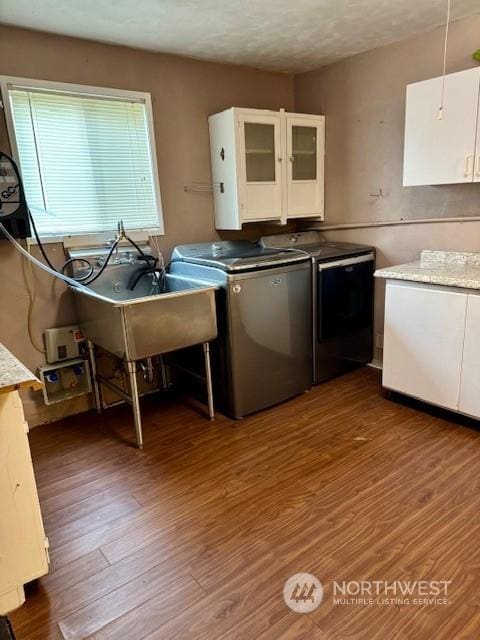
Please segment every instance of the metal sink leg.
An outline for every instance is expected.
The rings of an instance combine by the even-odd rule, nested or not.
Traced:
[[[210,419],[214,421],[215,415],[213,397],[212,377],[211,368],[209,342],[204,342],[203,347],[205,363],[206,379],[207,386],[208,404],[208,411]]]
[[[129,393],[111,380],[98,373],[96,365],[95,351],[95,347],[92,341],[88,341],[88,346],[90,358],[94,389],[95,403],[98,412],[102,407],[101,385],[105,386],[121,398],[132,406],[137,444],[138,448],[143,448],[143,443],[142,426],[137,375],[137,361],[125,361],[129,380]],[[205,378],[201,377],[202,381],[206,381],[208,400],[208,415],[212,421],[215,417],[213,396],[212,373],[211,368],[209,342],[203,344],[205,371]],[[168,387],[164,365],[162,361],[162,376],[164,388]]]
[[[87,340],[91,372],[92,382],[93,386],[95,407],[98,413],[100,413],[102,408],[100,391],[100,387],[98,379],[96,360],[94,343],[90,340]]]
[[[130,386],[130,395],[133,412],[136,435],[137,445],[139,448],[143,448],[143,441],[141,417],[140,408],[138,387],[136,375],[136,365],[135,361],[127,361],[127,367]]]

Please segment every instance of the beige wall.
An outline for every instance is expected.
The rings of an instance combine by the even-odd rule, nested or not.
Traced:
[[[223,65],[30,31],[0,26],[0,74],[144,91],[152,94],[160,182],[165,222],[165,235],[158,240],[167,258],[175,244],[215,239],[212,195],[185,193],[184,186],[194,181],[211,182],[207,119],[208,115],[232,106],[293,109],[293,78],[287,75],[264,72],[239,66]],[[30,345],[26,329],[28,298],[23,278],[21,259],[3,240],[0,244],[0,340],[33,371],[43,362],[43,356]],[[69,296],[61,285],[53,282],[49,275],[37,275],[37,300],[34,310],[34,331],[39,343],[44,328],[74,322],[74,316]],[[44,408],[39,394],[28,394],[25,399],[26,414],[33,424],[85,408],[85,400]],[[242,233],[222,234],[226,237],[255,237],[260,231],[252,226]],[[7,143],[4,122],[0,117],[0,149],[6,149]],[[58,265],[63,261],[61,247],[55,246],[49,249]]]
[[[0,26],[0,74],[147,91],[153,98],[157,151],[166,233],[159,242],[167,257],[175,244],[214,239],[212,195],[184,193],[183,186],[193,181],[210,181],[207,115],[231,106],[295,109],[302,112],[323,113],[327,116],[326,199],[326,224],[414,218],[480,215],[480,185],[405,188],[401,187],[405,84],[440,74],[443,30],[438,30],[360,55],[319,70],[295,77],[200,61]],[[327,232],[331,238],[376,245],[380,266],[416,259],[421,248],[480,249],[480,222],[467,222]],[[28,298],[21,261],[12,248],[0,242],[0,339],[32,370],[44,361],[27,338]],[[43,274],[36,274],[36,302],[33,313],[34,332],[38,343],[44,328],[75,321],[70,298],[62,286]],[[479,47],[480,15],[451,25],[448,72],[472,66],[471,52]],[[25,399],[26,413],[32,425],[86,408],[85,399],[45,409],[38,394],[28,394]],[[377,284],[376,331],[382,332],[383,310],[383,285]],[[221,234],[225,237],[256,237],[262,230],[253,225],[241,233]],[[48,248],[57,265],[64,259],[59,245]],[[5,149],[8,143],[3,121],[0,117],[0,149]],[[369,196],[381,188],[386,197],[377,200]]]
[[[325,224],[335,224],[437,217],[480,216],[480,184],[403,188],[402,183],[403,139],[406,84],[441,74],[444,30],[438,29],[401,42],[371,51],[295,78],[295,106],[297,111],[326,114],[326,159]],[[410,225],[328,232],[328,238],[370,244],[377,246],[379,266],[415,260],[422,248],[480,250],[480,221],[459,224],[439,223],[424,225]],[[451,24],[448,54],[448,73],[475,66],[470,54],[480,46],[480,14]],[[377,284],[376,331],[382,332],[383,320],[384,282]],[[369,194],[378,193],[381,188],[385,197],[376,199]]]

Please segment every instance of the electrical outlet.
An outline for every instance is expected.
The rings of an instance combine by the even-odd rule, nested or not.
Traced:
[[[377,332],[376,337],[375,345],[377,349],[382,349],[383,351],[383,346],[384,338],[383,334]]]

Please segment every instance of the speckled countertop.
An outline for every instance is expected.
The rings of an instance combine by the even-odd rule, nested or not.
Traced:
[[[423,250],[419,261],[380,269],[375,272],[375,276],[380,278],[413,281],[445,286],[474,289],[480,289],[480,252],[455,252]]]
[[[42,386],[40,381],[19,361],[0,342],[0,393],[7,393],[16,389],[27,388],[38,389]]]

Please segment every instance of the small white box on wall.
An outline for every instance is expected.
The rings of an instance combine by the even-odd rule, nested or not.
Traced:
[[[70,325],[62,327],[46,329],[44,333],[45,339],[46,357],[47,363],[53,363],[80,357],[84,354],[85,339],[78,325]]]

